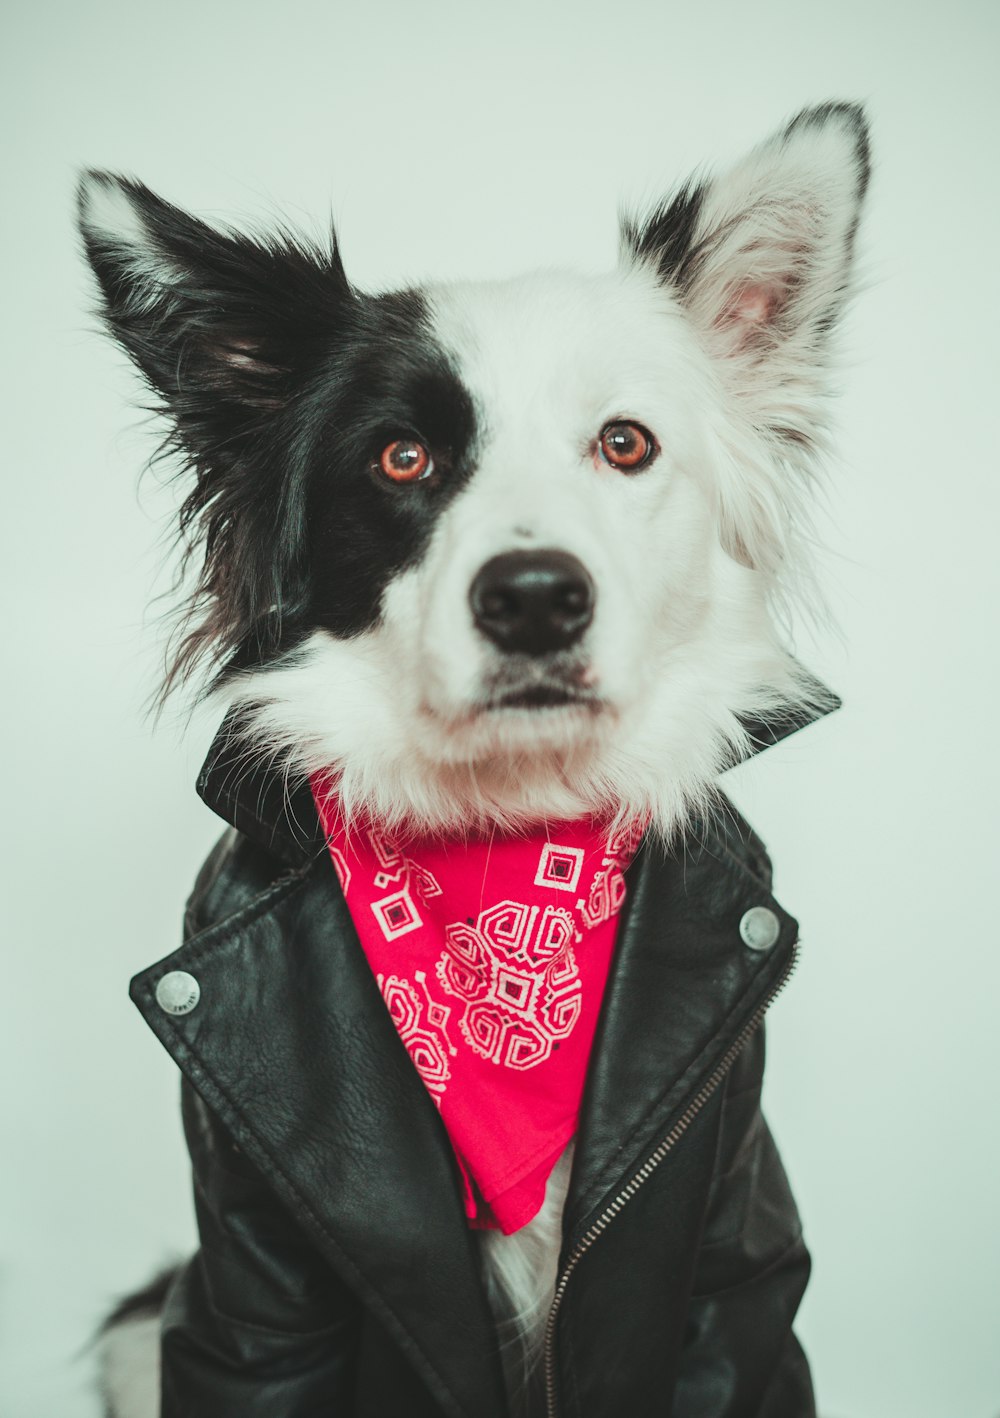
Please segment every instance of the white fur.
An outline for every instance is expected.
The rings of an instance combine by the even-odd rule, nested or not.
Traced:
[[[694,275],[682,291],[663,285],[652,268],[628,255],[611,275],[590,277],[545,273],[499,283],[440,286],[429,292],[435,332],[473,395],[484,430],[476,474],[441,517],[426,556],[389,585],[377,627],[351,640],[320,633],[278,666],[242,677],[229,686],[230,701],[249,707],[259,742],[282,757],[290,773],[333,770],[348,811],[363,809],[391,824],[450,831],[593,812],[650,817],[663,835],[670,836],[745,740],[738,720],[801,696],[802,685],[775,632],[775,612],[803,564],[803,494],[823,439],[827,335],[822,326],[845,297],[862,177],[851,120],[836,112],[772,140],[705,189],[695,239]],[[580,558],[596,585],[596,610],[577,669],[598,702],[539,712],[491,706],[490,687],[506,673],[502,655],[475,629],[467,592],[478,569],[495,553],[531,546],[559,548]],[[598,431],[611,418],[637,419],[654,433],[662,451],[655,464],[634,478],[617,473],[594,455]]]
[[[727,451],[741,446],[749,480],[768,456],[767,439],[755,436],[732,403],[678,302],[640,265],[606,276],[536,275],[498,284],[443,287],[430,293],[437,337],[454,359],[481,412],[486,430],[473,479],[442,514],[424,559],[389,584],[379,625],[354,639],[338,640],[322,631],[277,667],[240,677],[228,686],[230,701],[252,706],[256,735],[296,772],[335,770],[347,810],[364,809],[383,820],[442,830],[599,812],[652,817],[664,835],[672,832],[743,740],[738,719],[798,694],[794,670],[776,638],[769,607],[781,582],[776,570],[742,565],[721,543],[720,506]],[[582,650],[586,682],[600,704],[534,711],[490,708],[489,685],[506,671],[502,656],[475,628],[467,592],[478,569],[497,552],[531,545],[565,549],[583,561],[596,586],[596,611]],[[638,419],[656,435],[663,452],[649,470],[630,478],[600,462],[593,448],[602,425],[616,416]],[[786,560],[791,557],[791,527],[780,528]],[[740,527],[751,548],[759,541],[748,521]]]
[[[863,177],[856,150],[857,136],[850,118],[832,113],[822,124],[806,123],[759,146],[740,163],[707,185],[694,240],[701,252],[698,273],[686,302],[688,314],[742,423],[759,435],[753,441],[719,428],[716,450],[723,541],[748,547],[754,564],[777,569],[788,554],[786,528],[807,516],[803,502],[816,453],[825,449],[830,335],[821,328],[823,317],[839,310],[850,290],[851,238],[858,219]],[[779,319],[772,333],[760,329],[769,311],[790,295],[790,318]],[[792,437],[776,438],[779,428]]]
[[[562,1235],[562,1215],[571,1174],[574,1144],[570,1142],[549,1177],[543,1207],[526,1226],[506,1237],[501,1231],[478,1232],[481,1259],[488,1298],[496,1318],[508,1390],[517,1413],[519,1401],[525,1400],[527,1389],[541,1359],[546,1321],[553,1300]]]
[[[159,1315],[153,1315],[128,1320],[111,1328],[101,1339],[99,1349],[99,1362],[102,1392],[111,1418],[158,1418],[160,1410]]]
[[[81,181],[79,189],[79,217],[81,228],[88,239],[115,253],[116,258],[130,278],[128,301],[134,312],[154,308],[184,276],[165,256],[143,219],[140,211],[126,190],[117,183],[100,174],[87,174]]]
[[[150,234],[129,194],[117,183],[97,174],[87,174],[80,185],[80,220],[87,234],[110,245],[126,247],[146,247],[150,241]]]

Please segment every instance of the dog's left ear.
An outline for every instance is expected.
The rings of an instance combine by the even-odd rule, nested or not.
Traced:
[[[831,103],[806,110],[727,173],[686,187],[644,220],[624,219],[622,231],[623,257],[649,265],[681,302],[742,415],[767,439],[778,461],[801,462],[821,437],[829,336],[849,295],[854,240],[870,169],[868,129],[862,108],[850,103]],[[739,559],[755,564],[780,557],[780,545],[768,553],[767,544],[782,541],[780,529],[761,525],[770,519],[767,489],[757,488],[749,521],[723,498],[724,542]]]

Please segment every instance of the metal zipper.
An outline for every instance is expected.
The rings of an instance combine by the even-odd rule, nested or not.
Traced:
[[[583,1236],[570,1256],[556,1286],[546,1324],[543,1349],[546,1404],[546,1418],[557,1418],[555,1382],[555,1328],[560,1307],[572,1274],[582,1257],[673,1148],[720,1084],[748,1039],[758,1027],[768,1008],[790,979],[798,961],[799,946],[794,944],[786,969],[741,1030],[664,1139]]]

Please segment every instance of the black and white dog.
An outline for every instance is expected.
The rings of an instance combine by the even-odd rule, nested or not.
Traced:
[[[803,574],[808,489],[824,445],[830,337],[850,290],[853,243],[869,167],[865,120],[856,105],[829,104],[805,111],[728,173],[687,186],[647,216],[623,221],[619,265],[599,277],[547,272],[488,283],[454,283],[368,296],[351,287],[334,245],[317,251],[284,234],[262,240],[214,229],[128,179],[93,171],[81,184],[81,227],[109,326],[163,402],[173,446],[192,476],[181,523],[198,572],[167,688],[201,674],[295,775],[335,768],[345,806],[391,824],[448,832],[596,813],[650,821],[667,838],[711,795],[717,775],[744,747],[745,724],[812,692],[781,641],[781,611]],[[512,1237],[486,1232],[487,1265],[497,1285],[515,1293],[528,1330],[547,1306],[568,1160],[556,1169],[542,1216]],[[134,1306],[110,1332],[110,1385],[121,1418],[154,1414],[153,1359]]]

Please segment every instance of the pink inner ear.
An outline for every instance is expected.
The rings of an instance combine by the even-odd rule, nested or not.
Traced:
[[[738,284],[729,290],[716,324],[721,328],[736,327],[737,334],[742,334],[744,339],[752,340],[755,334],[773,325],[783,306],[787,293],[787,283],[776,279],[768,281]]]

